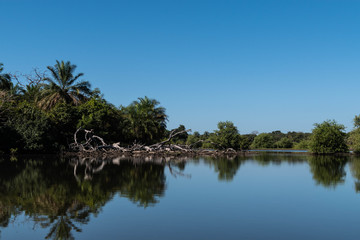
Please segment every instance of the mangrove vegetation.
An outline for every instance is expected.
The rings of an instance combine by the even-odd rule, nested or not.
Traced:
[[[252,149],[306,149],[314,153],[324,154],[329,153],[343,153],[352,150],[356,153],[360,153],[360,117],[355,117],[353,131],[346,133],[343,125],[329,120],[316,124],[311,134],[293,131],[286,133],[275,131],[268,133],[262,133],[240,134],[238,127],[231,121],[221,121],[213,132],[200,133],[196,131],[192,132],[183,125],[175,129],[167,129],[168,116],[166,110],[156,99],[152,99],[146,96],[140,97],[127,106],[115,106],[106,100],[99,89],[92,89],[91,84],[84,79],[84,74],[77,71],[77,66],[68,61],[56,61],[55,65],[47,67],[46,71],[35,70],[29,74],[15,74],[6,72],[4,65],[0,63],[0,153],[38,153],[68,151],[70,146],[74,143],[74,134],[77,130],[82,129],[95,134],[108,143],[116,143],[119,148],[125,148],[131,146],[146,146],[149,151],[154,149],[154,144],[158,144],[168,139],[161,147],[167,144],[176,144],[176,149],[183,149],[185,145],[187,149],[203,149],[241,151]],[[170,138],[170,134],[177,135]]]

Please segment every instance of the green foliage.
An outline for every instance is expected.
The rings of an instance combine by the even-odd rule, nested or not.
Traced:
[[[348,136],[347,142],[350,147],[350,148],[354,153],[359,154],[360,154],[360,128],[357,128],[349,133],[349,138]]]
[[[201,148],[202,146],[201,136],[199,132],[195,131],[194,134],[192,134],[188,135],[186,142],[186,144],[190,146],[195,149]]]
[[[16,154],[18,152],[18,148],[11,148],[10,151],[11,154]]]
[[[345,140],[346,134],[344,131],[345,127],[341,124],[337,124],[334,120],[329,122],[329,120],[319,124],[315,124],[315,128],[313,129],[312,134],[310,141],[309,148],[311,152],[320,154],[348,152],[348,147]]]
[[[354,125],[355,129],[348,134],[348,137],[347,142],[351,150],[356,154],[360,154],[360,114],[359,116],[355,116],[354,121]]]
[[[355,116],[353,122],[354,120],[354,127],[356,128],[360,128],[360,115],[357,115]]]
[[[41,152],[46,151],[50,151],[54,149],[54,141],[53,136],[54,130],[50,120],[47,115],[40,110],[26,102],[23,102],[18,104],[17,108],[13,112],[7,123],[9,127],[17,132],[21,139],[20,146],[26,151],[37,151]]]
[[[275,142],[273,138],[270,134],[266,133],[262,133],[258,135],[254,138],[253,144],[252,142],[251,147],[253,149],[271,148],[273,148]]]
[[[212,134],[209,138],[213,144],[211,145],[217,149],[223,149],[232,148],[235,150],[239,150],[240,148],[240,136],[236,126],[231,122],[230,121],[227,121],[223,122],[219,122],[218,125],[218,130],[215,130],[213,136]]]
[[[0,91],[2,90],[6,91],[10,91],[10,89],[11,89],[13,85],[11,81],[11,77],[10,75],[6,73],[2,73],[3,69],[4,71],[3,65],[4,64],[0,63]]]
[[[288,138],[294,143],[298,143],[304,140],[308,140],[311,134],[309,133],[297,132],[291,131],[287,133],[286,136]]]
[[[149,98],[145,96],[144,98],[138,98],[138,101],[134,101],[133,103],[126,107],[121,107],[121,110],[125,117],[124,124],[124,132],[127,137],[127,142],[132,142],[136,140],[146,144],[150,144],[160,140],[164,137],[166,130],[166,122],[168,118],[165,112],[165,108],[157,106],[160,104],[157,100]]]
[[[263,133],[256,136],[251,147],[252,149],[273,148],[291,148],[295,145],[304,140],[308,138],[310,134],[309,133],[297,132],[292,131],[285,134],[280,131],[274,131],[270,133]]]
[[[51,151],[66,148],[73,140],[73,134],[78,127],[94,130],[95,134],[102,136],[108,142],[121,142],[122,145],[131,144],[135,141],[145,144],[150,144],[161,141],[170,134],[166,127],[168,117],[158,101],[147,97],[139,98],[128,106],[118,108],[108,103],[103,97],[99,89],[90,90],[90,83],[86,81],[79,81],[83,73],[75,74],[76,66],[67,61],[56,61],[55,66],[47,66],[52,78],[37,74],[38,81],[31,82],[23,88],[13,83],[11,74],[4,73],[3,64],[0,63],[0,135],[7,138],[0,138],[0,152],[9,152],[11,148],[18,148],[19,152],[28,151]],[[246,150],[250,148],[285,148],[310,149],[316,153],[325,153],[346,152],[347,148],[343,141],[344,137],[343,126],[329,121],[324,125],[318,124],[310,141],[308,141],[310,133],[294,132],[283,133],[279,130],[269,133],[240,135],[237,129],[232,122],[227,121],[218,123],[218,129],[212,133],[206,132],[202,135],[197,132],[193,134],[186,133],[178,135],[172,139],[173,143],[190,145],[194,148],[201,148]],[[355,130],[349,134],[348,143],[356,153],[360,152],[360,131]],[[355,116],[354,123],[356,128],[360,128],[360,116]],[[184,130],[185,126],[181,125],[176,130]]]
[[[270,133],[269,132],[270,137],[271,135],[274,142],[278,142],[279,141],[285,137],[286,137],[286,134],[282,133],[281,131],[277,130],[278,131],[274,131]]]
[[[124,120],[122,113],[112,105],[108,104],[104,99],[100,98],[91,98],[90,100],[83,104],[78,107],[79,113],[81,117],[78,123],[77,122],[77,127],[82,127],[86,129],[93,129],[96,134],[103,137],[105,141],[106,140],[112,142],[123,141],[124,139],[122,132],[123,132],[122,124]]]
[[[189,135],[187,134],[189,133],[185,132],[180,134],[179,134],[174,137],[173,136],[172,142],[178,144],[185,144],[187,140]],[[178,132],[186,130],[185,126],[183,125],[179,125],[179,127],[175,129],[171,130],[172,131]]]
[[[309,149],[310,140],[309,140],[303,139],[305,140],[301,140],[300,142],[294,144],[293,148],[299,150],[305,150]]]
[[[251,144],[253,143],[254,139],[257,136],[254,134],[244,134],[246,135],[241,135],[240,138],[240,149],[242,150],[246,150],[250,149]]]
[[[276,148],[292,148],[293,144],[293,143],[289,138],[285,137],[282,138],[274,144]]]
[[[56,131],[52,133],[55,141],[54,144],[57,148],[66,148],[73,140],[73,135],[76,130],[77,125],[79,121],[80,115],[78,109],[74,106],[70,104],[58,103],[46,114],[50,119],[52,123],[53,127]]]
[[[62,102],[64,103],[78,105],[86,100],[91,94],[90,83],[86,81],[78,81],[79,78],[85,74],[81,73],[74,75],[74,72],[77,66],[72,64],[68,61],[67,62],[61,61],[62,62],[56,61],[56,63],[53,67],[48,65],[47,69],[52,73],[52,78],[45,78],[48,84],[44,84],[44,88],[42,91],[42,96],[39,102],[40,108],[49,110],[58,103]]]

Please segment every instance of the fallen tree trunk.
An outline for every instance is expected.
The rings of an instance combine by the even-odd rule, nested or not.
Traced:
[[[177,132],[174,130],[170,133],[168,139],[158,143],[148,146],[141,144],[136,143],[136,140],[131,146],[127,147],[121,147],[119,142],[111,144],[106,144],[103,138],[94,134],[93,129],[89,130],[79,127],[74,134],[74,143],[70,144],[70,149],[74,151],[83,152],[88,152],[105,151],[103,152],[112,151],[129,152],[144,151],[148,152],[169,151],[179,151],[190,152],[190,146],[182,146],[174,144],[169,144],[174,137],[180,134],[185,133],[191,131],[190,129]],[[78,136],[80,131],[84,131],[84,141],[80,141]]]
[[[121,146],[120,142],[113,143],[111,144],[107,144],[104,139],[99,136],[95,135],[93,130],[84,129],[80,127],[75,131],[74,136],[74,142],[69,145],[70,149],[74,152],[88,154],[106,154],[117,153],[130,154],[134,156],[138,156],[142,154],[149,154],[147,155],[156,154],[176,154],[180,153],[198,155],[214,156],[217,155],[225,155],[229,154],[233,155],[238,153],[237,151],[231,148],[226,149],[222,150],[202,149],[194,150],[193,147],[196,143],[189,145],[184,145],[174,144],[171,142],[173,138],[183,133],[186,133],[192,131],[189,129],[176,132],[176,130],[171,131],[168,138],[166,140],[150,145],[146,145],[135,142],[131,145],[126,147]],[[208,140],[201,140],[197,142],[210,142],[216,145],[216,144]],[[82,137],[78,137],[81,131],[83,133]]]

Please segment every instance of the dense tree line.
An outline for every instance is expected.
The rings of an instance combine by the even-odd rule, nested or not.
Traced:
[[[77,67],[69,62],[57,61],[55,65],[47,67],[47,72],[40,72],[36,68],[32,74],[19,76],[5,72],[3,64],[0,64],[0,151],[4,153],[13,152],[55,152],[68,149],[69,144],[73,141],[73,135],[77,128],[93,129],[94,132],[108,142],[120,142],[124,147],[133,143],[151,144],[161,141],[169,135],[166,110],[157,100],[146,97],[139,98],[127,106],[115,106],[105,100],[99,89],[92,89],[91,84],[83,79],[84,74],[76,72]],[[354,122],[355,129],[347,134],[344,130],[344,126],[332,121],[326,121],[320,124],[316,124],[312,133],[294,132],[283,133],[279,131],[264,133],[240,134],[237,127],[230,121],[219,122],[216,130],[201,134],[195,131],[192,135],[185,132],[172,139],[172,143],[188,145],[194,148],[217,149],[225,150],[230,148],[234,150],[261,149],[277,148],[282,149],[292,148],[297,149],[308,149],[315,153],[330,153],[347,152],[349,148],[360,154],[360,116],[356,116]],[[176,130],[180,131],[186,129],[184,125],[180,125]]]
[[[166,128],[167,116],[163,107],[159,106],[159,102],[147,97],[139,98],[128,106],[116,107],[105,100],[98,89],[92,90],[90,83],[81,79],[83,73],[75,74],[76,66],[69,62],[57,61],[55,65],[47,67],[52,76],[45,75],[40,79],[32,79],[26,84],[19,82],[15,84],[14,76],[3,72],[2,64],[0,70],[0,137],[0,148],[1,152],[7,152],[11,149],[26,152],[41,152],[58,151],[66,148],[73,140],[73,134],[79,126],[88,129],[92,129],[109,142],[120,142],[126,145],[136,141],[148,144],[161,140],[166,135]]]

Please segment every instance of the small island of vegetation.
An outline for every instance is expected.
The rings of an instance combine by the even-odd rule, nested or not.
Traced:
[[[68,61],[56,61],[55,66],[48,66],[46,71],[42,72],[36,69],[30,74],[16,74],[6,73],[2,63],[0,68],[0,153],[52,153],[71,150],[90,150],[86,146],[98,149],[112,148],[129,151],[144,150],[148,152],[160,149],[180,151],[187,151],[197,149],[206,149],[219,150],[231,153],[253,149],[306,149],[315,154],[347,153],[351,149],[355,153],[360,153],[360,116],[356,116],[354,120],[355,129],[349,133],[345,133],[345,127],[337,122],[328,120],[316,125],[311,133],[274,131],[270,133],[262,133],[240,134],[238,128],[230,121],[219,122],[217,131],[200,133],[196,131],[192,133],[182,125],[175,129],[168,130],[166,109],[156,100],[146,97],[140,97],[129,105],[116,107],[105,99],[99,89],[92,89],[90,83],[82,79],[84,73],[76,73],[76,66]],[[81,134],[82,142],[76,134]]]

